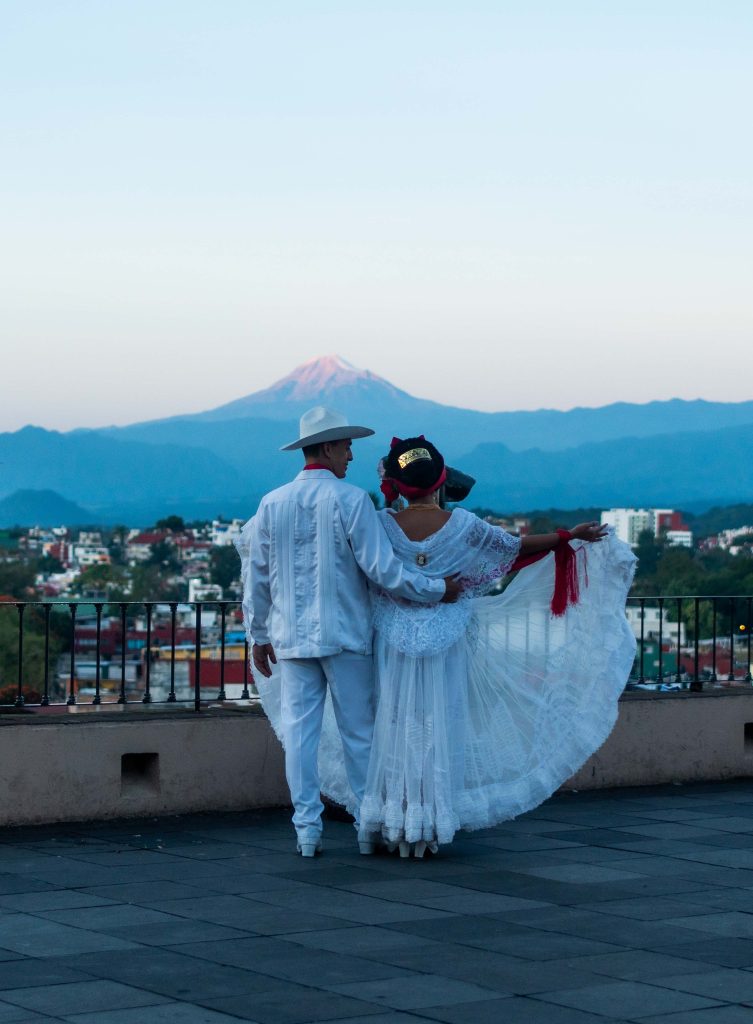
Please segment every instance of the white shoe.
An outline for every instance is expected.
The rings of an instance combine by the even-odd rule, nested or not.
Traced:
[[[297,842],[297,851],[303,858],[312,858],[322,852],[322,844],[321,840],[304,840]]]
[[[372,855],[376,852],[377,846],[376,842],[368,841],[358,841],[359,851],[361,855]]]
[[[399,856],[402,858],[409,858],[411,851],[411,844],[406,841],[401,841],[398,846],[399,852]]]
[[[420,840],[415,843],[413,854],[415,858],[422,859],[426,850],[428,845],[425,840]]]

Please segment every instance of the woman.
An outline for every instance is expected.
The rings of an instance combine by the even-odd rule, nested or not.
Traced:
[[[606,738],[616,719],[616,701],[622,691],[634,657],[635,642],[625,620],[624,607],[635,561],[631,551],[595,523],[580,524],[573,531],[517,538],[457,507],[451,513],[440,508],[435,497],[447,477],[443,457],[431,443],[419,437],[393,441],[382,487],[390,504],[399,494],[409,502],[401,512],[380,512],[395,552],[403,561],[433,576],[459,574],[464,584],[463,598],[453,605],[422,607],[375,593],[375,651],[378,703],[366,793],[361,809],[361,835],[379,832],[390,846],[399,845],[402,856],[451,842],[456,830],[485,828],[536,806],[562,784]],[[509,570],[556,550],[556,555],[525,568],[501,597],[482,597]],[[572,548],[569,541],[601,542],[587,554],[583,545]]]

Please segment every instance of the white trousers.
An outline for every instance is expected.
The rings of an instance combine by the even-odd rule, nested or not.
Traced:
[[[357,802],[356,822],[358,826],[358,809],[364,794],[374,722],[374,690],[372,657],[343,651],[331,657],[304,659],[281,659],[281,722],[285,751],[286,775],[294,808],[293,822],[299,839],[317,840],[322,830],[318,753],[327,686],[329,685],[335,715],[343,745],[346,773]]]

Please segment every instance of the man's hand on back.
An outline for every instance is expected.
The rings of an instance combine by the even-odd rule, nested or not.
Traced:
[[[444,580],[446,589],[444,595],[441,599],[441,603],[454,603],[462,592],[463,588],[459,577],[445,577]]]
[[[277,661],[273,647],[271,643],[265,644],[254,644],[252,650],[252,658],[254,666],[261,675],[266,678],[270,678],[272,674],[270,662],[276,665]]]

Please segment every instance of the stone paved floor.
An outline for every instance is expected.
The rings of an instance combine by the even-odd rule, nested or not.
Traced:
[[[240,1020],[271,1024],[292,1024],[336,1020],[343,1024],[393,1024],[423,1021],[523,1024],[590,1024],[625,1021],[666,1024],[753,1024],[753,781],[562,795],[515,822],[461,839],[427,862],[358,856],[351,826],[328,820],[325,855],[310,862],[295,857],[287,812],[276,811],[3,830],[0,834],[0,1024],[49,1020],[98,1024],[213,1024]]]

